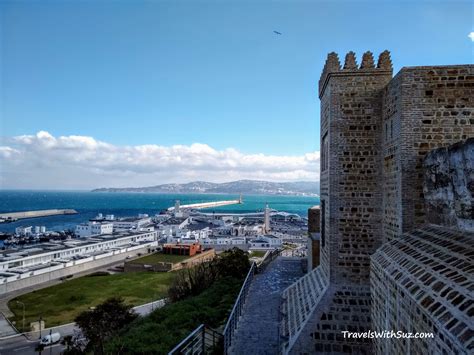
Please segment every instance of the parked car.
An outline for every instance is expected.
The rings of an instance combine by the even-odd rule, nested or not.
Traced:
[[[59,341],[61,337],[60,333],[55,333],[49,334],[45,336],[41,339],[40,344],[45,345],[50,345],[59,342]]]

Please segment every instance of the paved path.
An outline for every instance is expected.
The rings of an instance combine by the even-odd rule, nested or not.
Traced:
[[[278,345],[279,335],[279,315],[281,298],[281,294],[283,290],[303,275],[301,265],[302,259],[298,258],[278,257],[276,260],[269,264],[266,270],[261,274],[257,275],[252,282],[247,300],[244,306],[244,310],[233,338],[233,344],[230,350],[231,354],[239,355],[244,354],[273,355],[279,353]]]
[[[0,339],[0,355],[7,355],[11,354],[20,355],[33,355],[38,353],[34,350],[39,342],[39,332],[29,332],[31,333],[18,334]],[[75,322],[63,325],[46,329],[42,331],[42,335],[49,334],[51,328],[51,332],[59,332],[62,338],[67,335],[72,335],[76,334],[80,331],[78,327],[76,327]],[[154,310],[162,307],[166,304],[163,299],[139,306],[133,308],[135,312],[141,316],[144,316],[150,313]],[[64,346],[59,343],[46,348],[43,354],[59,354],[64,350]]]

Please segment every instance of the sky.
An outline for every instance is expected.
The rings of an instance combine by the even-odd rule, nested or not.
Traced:
[[[402,66],[457,64],[473,63],[474,38],[473,7],[471,2],[441,1],[135,1],[3,1],[0,6],[0,189],[87,189],[102,186],[141,186],[197,180],[220,182],[247,178],[275,181],[319,180],[319,105],[317,85],[327,54],[332,51],[338,52],[341,59],[352,49],[359,57],[369,49],[376,56],[386,48],[391,51],[395,74]]]

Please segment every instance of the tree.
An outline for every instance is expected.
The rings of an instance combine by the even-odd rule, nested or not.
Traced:
[[[125,304],[123,299],[115,297],[107,299],[104,303],[97,306],[95,309],[83,312],[76,317],[75,321],[81,330],[83,335],[87,340],[87,344],[84,349],[86,353],[91,351],[95,354],[104,354],[104,345],[105,341],[115,335],[123,328],[135,320],[138,315],[131,310],[132,306]]]
[[[226,277],[241,279],[245,277],[249,268],[249,261],[247,253],[239,249],[235,248],[215,257],[212,261],[202,263],[190,268],[179,271],[176,276],[168,291],[169,298],[174,302],[181,300],[190,296],[194,296],[198,295],[213,284],[217,280]]]
[[[243,278],[247,275],[249,267],[249,263],[248,254],[242,250],[237,248],[234,248],[219,255],[219,256],[216,260],[216,265],[218,270],[221,277],[234,277],[239,279]]]
[[[81,355],[86,354],[84,350],[86,345],[86,341],[79,335],[77,334],[73,336],[69,335],[65,336],[61,342],[62,345],[65,345],[65,348],[62,353],[64,355]]]
[[[188,297],[197,295],[212,285],[219,275],[216,264],[213,260],[212,262],[204,262],[193,267],[181,270],[177,273],[168,291],[169,298],[174,302]]]

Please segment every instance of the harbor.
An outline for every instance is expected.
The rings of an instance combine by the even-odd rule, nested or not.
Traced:
[[[123,217],[118,217],[112,214],[99,213],[94,217],[77,224],[73,230],[52,231],[43,226],[19,226],[15,228],[15,233],[8,235],[0,253],[0,295],[93,268],[133,257],[138,254],[151,253],[152,249],[162,248],[166,245],[192,246],[197,245],[220,252],[228,249],[237,248],[246,251],[256,250],[265,252],[280,248],[285,243],[304,247],[306,242],[307,219],[298,215],[272,209],[266,205],[262,213],[255,213],[208,215],[202,214],[194,210],[196,205],[200,206],[242,203],[242,198],[235,200],[217,201],[192,205],[192,209],[180,205],[178,199],[172,212],[149,215],[145,213]]]
[[[113,214],[118,218],[137,215],[141,213],[149,214],[151,216],[161,212],[168,213],[168,208],[175,205],[175,200],[180,200],[181,205],[186,205],[199,203],[214,202],[222,200],[239,200],[239,194],[219,196],[215,194],[158,194],[118,193],[100,194],[91,192],[73,191],[37,191],[33,192],[27,191],[0,191],[0,216],[9,212],[45,210],[56,208],[68,208],[77,210],[78,214],[48,216],[31,219],[21,219],[7,223],[0,223],[0,233],[14,234],[17,227],[38,226],[45,226],[48,231],[57,231],[74,230],[76,225],[95,218],[99,212],[103,211],[104,215]],[[196,213],[225,214],[260,213],[262,216],[262,209],[267,203],[276,210],[297,214],[305,217],[308,207],[319,203],[319,198],[299,196],[284,196],[244,195],[242,204],[236,204],[219,207],[214,207],[196,210]]]
[[[79,213],[73,209],[47,209],[49,210],[44,210],[26,211],[18,212],[0,213],[0,223],[4,223],[13,222],[22,219],[36,218],[43,217],[59,215],[69,215]]]

